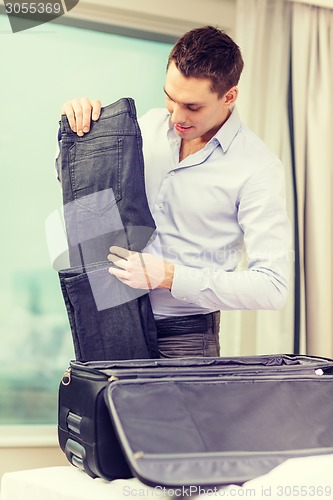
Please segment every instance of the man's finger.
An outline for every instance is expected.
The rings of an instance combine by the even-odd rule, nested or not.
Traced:
[[[115,254],[124,259],[128,259],[131,254],[133,254],[134,253],[125,248],[120,247],[116,246],[111,246],[109,250],[110,250],[111,254]]]
[[[99,117],[101,112],[101,101],[99,100],[93,100],[91,101],[92,109],[92,118],[95,122],[96,119],[97,121]]]
[[[75,121],[76,131],[78,136],[82,136],[84,135],[83,130],[83,112],[81,104],[79,100],[77,99],[71,101],[71,102],[75,117]]]
[[[127,262],[126,259],[119,258],[119,256],[113,254],[109,254],[107,257],[108,260],[114,264],[119,268],[125,269],[124,265],[123,264]]]
[[[63,106],[61,112],[62,115],[66,115],[67,116],[70,127],[75,133],[77,129],[76,126],[76,121],[73,107],[71,103],[70,102],[66,102]]]
[[[92,103],[86,98],[82,98],[80,99],[80,103],[82,110],[82,129],[83,133],[87,133],[90,129],[91,118],[92,108]]]
[[[121,281],[124,282],[128,281],[128,277],[129,278],[128,274],[125,270],[119,269],[112,267],[111,266],[108,270],[108,272],[116,277]]]

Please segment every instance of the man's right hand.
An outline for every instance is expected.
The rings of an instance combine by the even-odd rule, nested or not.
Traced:
[[[90,130],[91,120],[95,121],[99,118],[101,110],[101,102],[98,100],[91,100],[91,101],[86,98],[82,98],[80,99],[74,99],[66,102],[62,107],[61,114],[65,114],[67,116],[71,129],[76,132],[78,136],[82,136]]]

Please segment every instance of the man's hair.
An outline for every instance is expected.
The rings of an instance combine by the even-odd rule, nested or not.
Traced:
[[[167,68],[173,60],[177,68],[185,77],[208,78],[211,80],[211,91],[217,93],[220,98],[232,87],[238,84],[239,80],[244,64],[240,49],[236,43],[223,31],[212,26],[206,26],[194,29],[184,34],[175,44],[170,54]]]

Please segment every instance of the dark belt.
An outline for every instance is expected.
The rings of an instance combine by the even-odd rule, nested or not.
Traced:
[[[207,313],[209,314],[204,314],[181,316],[175,316],[168,318],[160,320],[155,320],[157,331],[157,335],[159,338],[163,337],[167,337],[175,335],[187,334],[196,333],[206,332],[208,329],[213,327],[214,321],[214,313]]]

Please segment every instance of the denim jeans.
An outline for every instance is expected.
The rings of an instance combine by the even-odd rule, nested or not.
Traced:
[[[159,354],[156,339],[156,327],[149,300],[147,295],[135,298],[119,305],[108,308],[108,297],[113,294],[113,285],[107,267],[104,263],[88,265],[84,273],[81,267],[60,271],[59,276],[63,295],[69,319],[73,340],[76,359],[80,361],[158,358]],[[99,300],[104,300],[106,304],[100,303],[102,307],[99,311],[96,306],[96,298],[93,292],[94,280],[100,294]]]
[[[115,245],[138,251],[142,251],[154,234],[155,224],[149,209],[145,191],[141,133],[136,118],[134,100],[125,98],[102,109],[98,122],[92,122],[90,131],[81,138],[72,132],[66,116],[62,116],[60,124],[61,142],[58,163],[63,195],[64,213],[69,250],[70,269],[59,270],[59,278],[71,328],[76,359],[80,361],[159,357],[155,324],[147,291],[132,289],[107,272],[111,265],[107,260],[110,246]]]
[[[141,133],[137,121],[134,100],[124,98],[102,109],[98,122],[92,122],[90,132],[79,138],[70,128],[66,116],[62,116],[60,127],[61,136],[59,173],[62,186],[65,222],[69,247],[70,266],[77,266],[106,260],[110,245],[116,245],[139,251],[145,247],[154,233],[156,227],[148,206],[145,189]]]
[[[219,331],[220,327],[220,311],[213,313],[181,317],[179,316],[156,321],[158,336],[158,344],[160,357],[164,358],[183,357],[193,357],[197,356],[204,357],[220,357]]]

